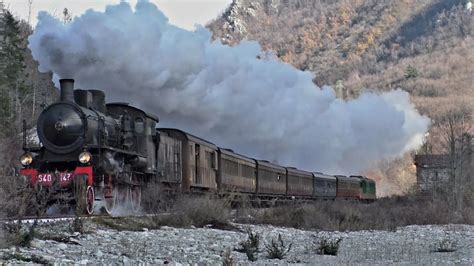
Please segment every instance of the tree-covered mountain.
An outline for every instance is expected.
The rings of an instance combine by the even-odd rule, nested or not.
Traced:
[[[359,0],[235,0],[221,16],[208,25],[215,37],[231,45],[239,42],[244,39],[258,41],[264,49],[273,51],[282,60],[302,70],[309,70],[315,74],[315,83],[319,85],[342,85],[355,95],[362,89],[387,90],[400,87],[412,94],[419,108],[431,115],[436,111],[433,107],[445,102],[455,101],[458,95],[463,95],[464,101],[474,100],[473,75],[474,54],[473,52],[474,14],[467,6],[468,0],[411,0],[393,1]]]
[[[302,70],[311,71],[315,76],[314,81],[318,86],[329,85],[338,90],[342,88],[350,98],[356,97],[364,89],[382,91],[400,88],[409,92],[418,110],[432,119],[432,124],[425,144],[417,153],[452,153],[463,148],[465,133],[474,133],[473,115],[474,111],[474,14],[470,0],[409,0],[391,1],[369,0],[234,0],[225,12],[207,26],[212,32],[214,38],[231,45],[238,43],[242,40],[256,40],[266,51],[271,51],[282,60]],[[379,183],[384,195],[409,188],[415,180],[413,158],[408,154],[404,159],[383,162],[369,172],[374,177],[382,177]]]

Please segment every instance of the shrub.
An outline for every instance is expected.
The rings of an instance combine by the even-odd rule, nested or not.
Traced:
[[[453,252],[457,250],[457,241],[447,237],[442,239],[437,243],[434,246],[433,252],[443,252],[441,253],[448,252]]]
[[[168,211],[171,209],[172,205],[176,200],[175,195],[168,191],[163,190],[160,184],[155,182],[149,182],[146,186],[142,188],[142,200],[141,204],[144,211],[148,213],[160,213]]]
[[[14,246],[29,247],[32,241],[36,235],[36,230],[37,222],[35,221],[32,225],[28,226],[24,226],[21,222],[16,223],[4,224],[3,227],[3,231],[5,242],[7,246]]]
[[[207,227],[231,230],[237,229],[229,223],[230,215],[230,208],[226,201],[207,197],[197,197],[183,196],[175,201],[168,212],[159,214],[148,217],[98,217],[93,220],[96,223],[120,231],[141,231],[145,228],[152,229],[157,229],[162,226],[185,227],[193,226],[200,227]]]
[[[251,220],[245,216],[236,218],[236,222],[259,224],[268,224],[287,227],[333,231],[374,230],[394,230],[398,227],[416,224],[420,225],[433,224],[465,223],[472,224],[474,219],[473,211],[474,207],[473,200],[467,197],[460,215],[453,210],[446,199],[449,195],[441,193],[412,193],[402,196],[395,196],[388,198],[381,198],[370,204],[338,200],[325,202],[317,201],[302,205],[289,205],[253,211]],[[437,215],[442,212],[446,215]]]
[[[81,234],[83,234],[85,233],[84,220],[79,217],[75,217],[70,225],[70,228],[69,228],[72,233],[77,232]]]
[[[221,226],[227,225],[230,217],[230,207],[225,201],[217,199],[213,199],[208,197],[184,197],[179,199],[174,209],[175,211],[180,212],[186,216],[194,226],[201,227],[208,225]]]
[[[38,213],[40,212],[38,204],[35,199],[34,191],[29,188],[28,181],[22,178],[15,176],[0,176],[0,217],[11,217],[20,218],[24,216],[25,214]]]
[[[259,233],[254,232],[250,229],[248,229],[247,232],[248,237],[247,240],[241,241],[239,244],[240,247],[235,250],[246,254],[248,259],[251,261],[256,261],[257,259],[256,255],[259,251],[261,236]]]
[[[230,249],[228,247],[222,254],[222,265],[226,266],[230,266],[235,265],[234,257],[233,257]]]
[[[317,253],[321,255],[330,255],[335,256],[337,255],[340,243],[342,240],[342,238],[334,239],[333,240],[323,237],[319,242],[318,244]]]
[[[266,244],[265,246],[268,254],[268,258],[273,259],[284,259],[288,253],[291,249],[292,245],[291,243],[287,246],[285,245],[283,240],[281,236],[281,234],[279,234],[277,240],[273,239],[271,240],[270,244]]]
[[[183,196],[178,198],[171,208],[169,215],[159,215],[153,218],[157,225],[163,225],[181,227],[191,226],[202,227],[206,226],[214,228],[225,229],[236,229],[229,224],[230,214],[230,205],[226,200],[218,199],[203,196],[201,197]]]

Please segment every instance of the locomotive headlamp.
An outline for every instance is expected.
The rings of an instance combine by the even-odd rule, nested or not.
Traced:
[[[24,154],[20,157],[20,161],[23,166],[27,166],[31,164],[33,160],[33,157],[31,153],[26,153]]]
[[[92,158],[91,154],[87,151],[85,151],[80,153],[78,158],[79,162],[84,164],[90,162],[91,158]]]

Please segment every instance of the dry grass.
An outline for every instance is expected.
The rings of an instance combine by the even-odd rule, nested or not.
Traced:
[[[46,208],[45,193],[41,194],[36,194],[34,190],[29,187],[28,180],[19,176],[0,176],[0,217],[20,218],[26,215],[30,215],[43,213]]]
[[[449,203],[445,200],[447,197],[439,196],[411,194],[406,196],[397,196],[389,198],[383,198],[372,204],[363,204],[355,202],[343,201],[336,201],[318,202],[296,206],[281,206],[263,210],[248,210],[244,216],[237,217],[236,221],[244,223],[267,224],[296,228],[335,231],[374,230],[394,230],[398,227],[416,224],[420,225],[433,224],[463,223],[474,224],[473,214],[474,210],[471,203],[466,203],[463,212],[454,212]],[[249,214],[253,219],[249,219]]]
[[[156,222],[161,225],[184,227],[189,226],[202,227],[206,226],[215,228],[230,229],[229,220],[231,218],[230,211],[230,204],[227,200],[211,198],[207,196],[196,197],[184,195],[178,198],[175,203],[171,207],[170,214],[165,216],[159,216],[156,218]]]
[[[198,197],[194,196],[183,195],[175,200],[166,211],[151,217],[144,218],[134,217],[129,218],[119,217],[101,217],[93,220],[98,224],[120,231],[141,231],[145,228],[150,229],[158,229],[163,226],[182,227],[205,227],[229,230],[236,230],[229,222],[231,217],[230,212],[230,203],[226,200],[220,199],[216,199],[205,196]]]
[[[2,231],[2,235],[0,244],[0,248],[4,248],[12,246],[26,247],[30,246],[31,242],[37,235],[36,229],[37,225],[36,222],[31,225],[25,225],[18,223],[2,224],[0,231]]]

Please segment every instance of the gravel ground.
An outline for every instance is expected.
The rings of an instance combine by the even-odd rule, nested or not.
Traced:
[[[54,224],[40,225],[38,231],[44,235],[67,237],[68,241],[57,240],[34,239],[29,248],[18,248],[0,249],[0,263],[24,263],[28,261],[61,264],[89,264],[116,263],[129,265],[144,264],[222,264],[225,250],[229,250],[233,261],[238,264],[251,264],[245,254],[235,251],[240,242],[247,239],[246,230],[250,229],[261,234],[262,238],[256,264],[285,264],[289,263],[321,265],[356,264],[361,265],[386,264],[409,265],[474,265],[474,225],[442,225],[410,226],[399,228],[395,231],[318,232],[261,225],[235,225],[239,230],[230,231],[205,228],[179,228],[163,227],[158,230],[149,230],[145,228],[141,232],[119,231],[105,228],[88,221],[86,225],[89,232],[85,234],[69,233],[69,221],[63,221]],[[287,247],[291,242],[291,248],[284,260],[268,259],[266,247],[272,239],[277,239],[279,234]],[[337,256],[317,255],[320,240],[326,238],[332,240],[342,238]],[[435,252],[441,248],[455,250],[451,252]]]

